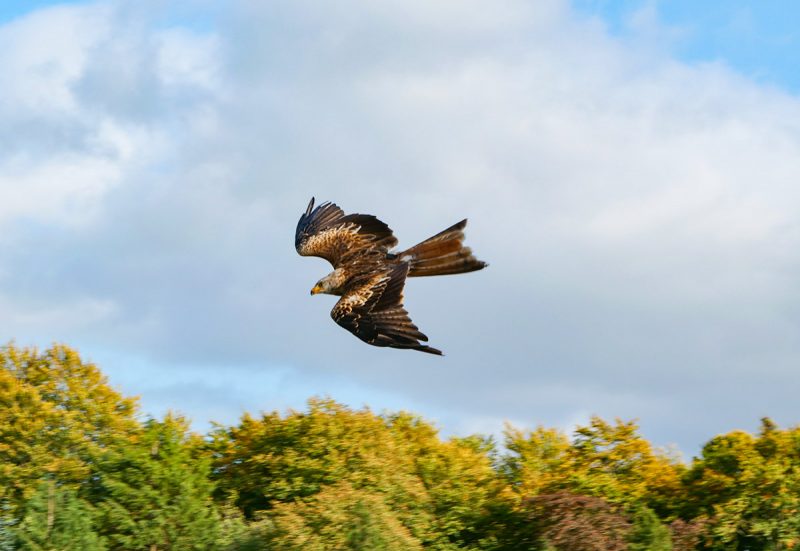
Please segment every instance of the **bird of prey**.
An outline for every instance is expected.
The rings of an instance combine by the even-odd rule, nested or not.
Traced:
[[[377,346],[417,350],[442,356],[441,350],[422,344],[429,339],[412,322],[403,306],[403,290],[406,277],[428,276],[464,273],[483,269],[488,264],[475,258],[470,249],[463,245],[466,219],[402,252],[389,252],[398,243],[390,228],[375,216],[360,214],[347,215],[335,204],[327,202],[315,207],[313,197],[298,222],[295,238],[296,251],[303,256],[316,256],[328,260],[335,270],[316,283],[310,294],[326,293],[341,297],[332,310],[331,315],[335,322],[365,342]]]

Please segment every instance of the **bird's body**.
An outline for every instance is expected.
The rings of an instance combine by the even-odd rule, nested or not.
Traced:
[[[411,321],[402,304],[403,292],[406,277],[453,274],[469,272],[482,269],[487,265],[473,256],[469,248],[463,246],[465,219],[417,245],[399,253],[389,252],[398,243],[390,228],[374,216],[358,214],[347,215],[335,204],[325,203],[314,209],[313,197],[305,213],[301,216],[296,230],[295,245],[299,254],[305,256],[317,256],[327,259],[335,270],[320,280],[312,290],[311,294],[323,293],[341,296],[331,312],[332,319],[362,340],[373,345],[416,350],[441,355],[441,351],[420,343],[429,340]]]

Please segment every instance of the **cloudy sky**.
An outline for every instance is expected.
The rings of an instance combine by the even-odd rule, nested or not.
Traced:
[[[678,445],[689,457],[712,435],[738,428],[753,430],[764,415],[785,425],[800,422],[796,396],[800,381],[800,37],[786,2],[666,2],[583,0],[304,1],[123,0],[91,3],[3,2],[0,19],[0,339],[23,345],[70,344],[103,369],[122,392],[139,395],[145,412],[182,411],[203,431],[211,420],[231,424],[244,412],[301,407],[309,396],[325,394],[355,407],[413,410],[435,421],[446,434],[499,433],[504,423],[571,427],[593,414],[639,420],[645,435],[659,445]],[[292,244],[295,225],[310,196],[385,219],[406,246],[469,216],[468,243],[491,268],[465,276],[410,280],[405,305],[445,358],[366,346],[329,320],[333,296],[309,297],[308,290],[330,268],[322,259],[297,257]]]

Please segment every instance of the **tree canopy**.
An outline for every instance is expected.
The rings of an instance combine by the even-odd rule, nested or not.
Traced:
[[[756,435],[737,430],[712,438],[689,464],[656,449],[641,435],[635,421],[593,419],[569,433],[541,426],[529,430],[507,426],[502,443],[480,435],[444,439],[433,424],[409,412],[375,413],[368,408],[353,409],[330,399],[311,398],[304,410],[245,415],[233,426],[218,426],[206,435],[193,433],[187,420],[172,412],[159,419],[142,415],[135,400],[112,388],[99,369],[67,346],[55,345],[44,351],[8,345],[0,349],[0,549],[51,550],[413,550],[580,551],[607,550],[654,551],[793,549],[800,544],[800,427],[783,429],[767,418]]]

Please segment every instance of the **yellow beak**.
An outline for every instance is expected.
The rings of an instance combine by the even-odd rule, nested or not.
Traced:
[[[317,294],[321,292],[322,292],[322,287],[319,285],[315,285],[311,290],[310,294],[313,295]]]

